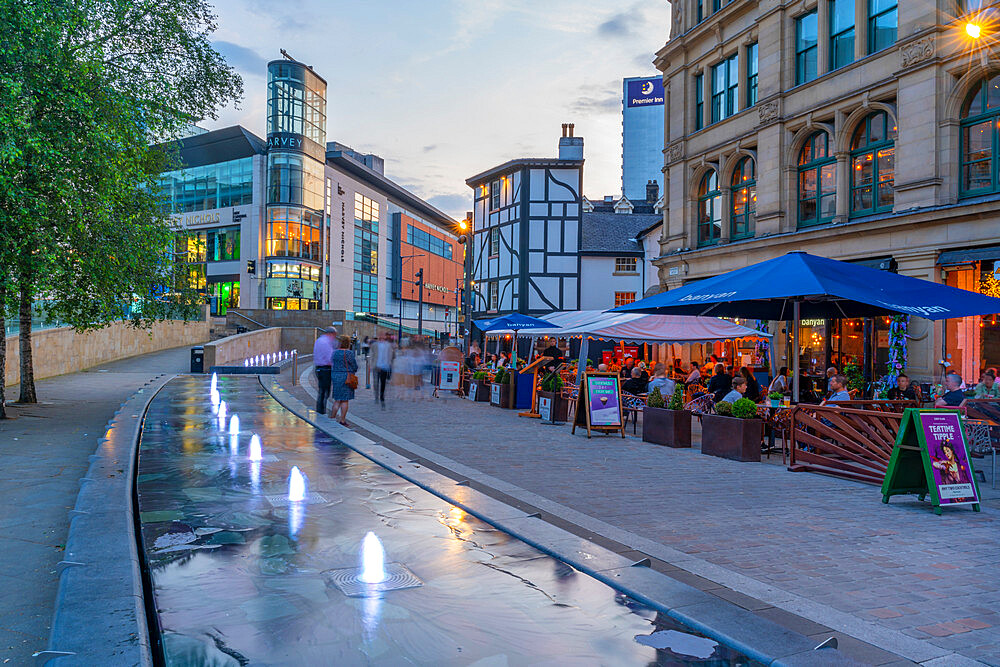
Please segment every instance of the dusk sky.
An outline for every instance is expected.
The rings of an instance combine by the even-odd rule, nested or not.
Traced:
[[[266,61],[279,58],[281,47],[329,81],[327,138],[385,158],[386,175],[456,218],[471,208],[471,192],[464,179],[511,158],[556,156],[561,123],[572,122],[585,141],[585,194],[593,199],[621,192],[621,78],[657,74],[650,61],[669,35],[668,1],[560,0],[371,0],[364,2],[309,0],[216,0],[219,28],[214,37],[216,46],[245,79],[246,96],[239,108],[224,108],[218,120],[201,123],[210,129],[239,123],[264,137]]]

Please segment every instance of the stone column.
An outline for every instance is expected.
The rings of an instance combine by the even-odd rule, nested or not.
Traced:
[[[828,0],[819,0],[818,5],[818,57],[817,70],[818,76],[822,76],[829,71],[830,20],[829,5]]]
[[[836,165],[836,213],[834,219],[834,223],[842,223],[847,221],[849,217],[850,207],[850,153],[836,153],[837,164]]]
[[[742,44],[739,49],[738,62],[738,85],[736,111],[738,112],[746,108],[747,94],[748,51],[747,44]]]
[[[855,42],[854,61],[862,59],[867,55],[868,41],[868,0],[855,0]]]
[[[702,88],[703,98],[703,127],[709,126],[712,122],[712,88],[711,67],[707,63],[703,68],[703,84]]]

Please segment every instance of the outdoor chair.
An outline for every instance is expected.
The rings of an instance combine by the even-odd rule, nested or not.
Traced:
[[[692,412],[692,414],[698,418],[700,424],[702,415],[714,413],[714,396],[707,393],[688,402],[683,408]]]
[[[634,395],[626,392],[622,392],[623,427],[626,427],[630,416],[633,422],[633,433],[637,434],[637,424],[638,418],[647,404],[647,394]]]
[[[561,394],[562,399],[567,401],[567,417],[570,422],[574,421],[576,407],[579,394],[579,388],[574,384],[566,384],[563,388]]]

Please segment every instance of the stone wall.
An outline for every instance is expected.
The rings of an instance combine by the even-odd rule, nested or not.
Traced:
[[[123,322],[116,322],[96,331],[79,333],[68,327],[34,331],[32,335],[32,345],[34,376],[36,380],[78,371],[112,361],[181,346],[202,344],[210,338],[208,318],[202,321],[190,321],[171,320],[155,323],[150,329],[136,329]],[[20,382],[20,357],[18,336],[11,336],[6,339],[6,373],[5,382],[9,386]]]
[[[270,327],[235,335],[208,343],[204,347],[205,358],[204,365],[206,371],[213,366],[237,365],[241,366],[246,358],[287,350],[297,350],[299,354],[311,354],[317,334],[316,327]]]

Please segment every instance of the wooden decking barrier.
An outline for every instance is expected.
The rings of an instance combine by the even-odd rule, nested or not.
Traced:
[[[791,450],[788,468],[792,472],[807,471],[824,473],[875,484],[882,483],[902,418],[902,411],[895,411],[884,405],[868,410],[837,406],[798,406],[792,409],[790,417]],[[878,402],[882,404],[904,402]]]

